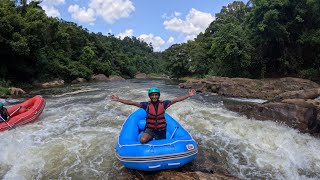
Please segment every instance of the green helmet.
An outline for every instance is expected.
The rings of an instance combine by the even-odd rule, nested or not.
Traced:
[[[152,93],[158,93],[160,96],[160,90],[156,87],[151,87],[148,91],[148,95],[150,95]]]
[[[1,101],[0,104],[0,108],[4,106],[4,105]]]

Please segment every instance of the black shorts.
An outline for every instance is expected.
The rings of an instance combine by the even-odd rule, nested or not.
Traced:
[[[151,137],[157,139],[155,140],[166,139],[166,130],[160,130],[162,131],[155,130],[148,128],[146,128],[144,132],[150,135]]]

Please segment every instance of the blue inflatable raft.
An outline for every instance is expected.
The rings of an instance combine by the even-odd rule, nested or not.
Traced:
[[[122,127],[116,147],[116,156],[124,166],[129,168],[146,171],[153,171],[165,169],[171,169],[180,167],[191,161],[195,158],[198,151],[197,145],[195,141],[192,137],[180,124],[167,114],[165,114],[167,125],[167,138],[162,140],[152,140],[145,144],[141,144],[139,140],[144,130],[146,121],[145,119],[147,114],[144,109],[140,108],[129,116]]]

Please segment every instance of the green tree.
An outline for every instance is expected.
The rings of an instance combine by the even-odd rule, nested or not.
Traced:
[[[203,35],[198,36],[197,40],[203,44],[202,47],[208,50],[207,57],[201,58],[208,62],[207,64],[210,69],[208,73],[211,75],[225,76],[236,77],[246,77],[250,76],[249,69],[251,65],[251,56],[253,49],[249,40],[250,36],[249,30],[247,29],[245,24],[246,20],[246,15],[248,11],[247,6],[242,2],[236,1],[226,6],[224,6],[220,12],[221,13],[216,14],[216,20],[211,23]]]
[[[247,77],[250,75],[249,68],[251,64],[251,51],[252,51],[246,31],[240,25],[236,25],[231,23],[225,24],[227,25],[222,25],[219,29],[215,34],[212,42],[212,46],[210,52],[212,59],[210,66],[211,68],[210,73],[213,75],[233,77]]]
[[[182,77],[191,75],[190,68],[190,64],[191,58],[187,51],[186,44],[179,45],[175,44],[177,45],[173,45],[168,49],[167,49],[165,53],[164,58],[168,61],[166,65],[167,65],[167,69],[169,69],[170,73],[171,76],[175,78],[180,78]]]

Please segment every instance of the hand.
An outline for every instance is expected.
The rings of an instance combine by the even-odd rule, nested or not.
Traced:
[[[114,101],[119,101],[120,98],[118,96],[114,95],[112,95],[111,100]]]
[[[195,95],[196,95],[196,91],[193,89],[189,89],[188,94],[189,97],[191,97]]]

